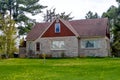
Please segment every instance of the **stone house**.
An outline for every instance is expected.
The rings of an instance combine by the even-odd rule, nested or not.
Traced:
[[[26,54],[27,56],[31,56],[46,53],[44,54],[49,54],[53,57],[82,57],[91,56],[95,57],[95,56],[99,57],[103,57],[110,56],[110,42],[109,35],[110,37],[109,30],[109,26],[108,19],[106,18],[92,19],[74,20],[70,21],[66,21],[58,18],[51,22],[37,23],[36,24],[28,34],[26,38]]]

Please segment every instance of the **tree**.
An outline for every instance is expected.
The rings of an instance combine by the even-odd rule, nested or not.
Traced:
[[[113,36],[112,49],[112,53],[116,56],[120,56],[120,17],[118,17],[114,22],[114,28],[112,30],[114,36]]]
[[[112,5],[107,11],[108,12],[104,12],[102,15],[102,17],[106,17],[110,19],[110,20],[116,18],[117,16],[117,7],[116,7]]]
[[[94,13],[90,11],[86,14],[85,18],[88,19],[92,19],[99,18],[98,14],[97,13],[93,14]]]
[[[120,4],[120,0],[116,0],[119,4]]]
[[[59,14],[60,18],[64,19],[65,20],[71,20],[75,17],[70,17],[71,15],[71,13],[67,14],[66,15],[64,11],[63,13],[61,13]]]
[[[8,56],[9,54],[9,56],[15,52],[16,48],[15,44],[16,46],[15,42],[16,38],[16,32],[15,21],[10,19],[10,16],[7,16],[3,19],[0,15],[0,23],[2,27],[0,29],[2,31],[2,35],[0,35],[0,53],[2,54],[6,54]]]
[[[53,22],[51,21],[57,17],[59,17],[65,20],[72,20],[74,18],[69,16],[71,16],[71,13],[67,14],[64,12],[56,14],[55,9],[56,11],[55,7],[54,9],[47,10],[46,13],[45,15],[44,13],[44,21],[47,22]]]
[[[19,35],[23,35],[27,32],[26,31],[28,32],[31,28],[34,23],[35,23],[35,20],[30,19],[26,14],[32,14],[33,16],[38,14],[42,12],[41,10],[47,7],[47,6],[40,5],[38,2],[40,1],[38,0],[3,0],[5,1],[1,0],[0,1],[0,6],[1,4],[0,9],[0,10],[4,17],[4,15],[8,10],[10,14],[10,17],[14,19],[16,22],[18,26],[18,29],[21,29],[19,31]],[[32,25],[29,25],[29,23],[32,24]],[[27,27],[27,31],[26,29]]]
[[[115,56],[120,56],[120,5],[118,7],[112,6],[106,11],[108,12],[104,12],[102,16],[103,17],[107,17],[110,21],[110,22],[111,28],[110,26],[111,35],[114,37],[111,37],[111,46],[112,54]],[[119,5],[120,3],[120,0],[115,0],[118,2]]]

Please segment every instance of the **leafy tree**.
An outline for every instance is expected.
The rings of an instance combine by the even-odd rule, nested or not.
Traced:
[[[115,20],[114,24],[114,28],[112,30],[114,36],[113,36],[112,49],[112,53],[116,56],[120,56],[120,17],[119,17]]]
[[[44,21],[47,22],[52,22],[53,19],[55,19],[55,17],[59,17],[65,20],[72,20],[73,18],[72,16],[71,18],[71,13],[67,14],[64,12],[56,14],[55,9],[56,11],[55,7],[54,9],[47,10],[45,15],[44,16]]]
[[[104,12],[102,16],[103,17],[108,17],[108,18],[110,21],[110,25],[111,25],[110,29],[111,31],[111,35],[114,36],[110,39],[112,40],[111,43],[112,54],[116,56],[120,56],[120,5],[118,7],[112,6],[106,11],[108,12]],[[118,2],[119,5],[120,3],[120,0],[115,0]]]
[[[120,4],[120,0],[116,0],[119,4]]]
[[[117,7],[116,7],[112,5],[107,11],[108,12],[104,12],[102,15],[102,17],[106,17],[110,19],[110,20],[116,18],[117,16]]]
[[[88,19],[92,19],[99,18],[98,14],[97,13],[93,14],[94,13],[90,11],[86,14],[85,18]]]
[[[7,56],[12,54],[12,52],[13,54],[16,49],[15,43],[16,44],[15,42],[16,38],[16,32],[15,21],[11,20],[10,17],[11,16],[8,16],[4,18],[4,19],[0,17],[0,23],[2,27],[0,29],[2,31],[2,35],[0,35],[0,53],[2,54],[6,54]]]
[[[10,14],[10,17],[14,19],[16,22],[18,26],[18,29],[20,29],[19,32],[20,35],[23,35],[29,31],[34,23],[35,23],[35,21],[31,19],[26,15],[28,14],[32,14],[33,16],[38,14],[42,12],[41,10],[47,7],[47,6],[40,5],[38,2],[40,1],[38,0],[3,0],[5,1],[1,0],[0,1],[1,7],[0,5],[0,10],[4,17],[4,15],[8,10]],[[29,24],[30,22],[30,26]]]
[[[70,17],[71,15],[71,13],[67,14],[66,15],[64,11],[63,13],[61,13],[59,14],[60,18],[64,19],[65,20],[71,20],[75,17]]]

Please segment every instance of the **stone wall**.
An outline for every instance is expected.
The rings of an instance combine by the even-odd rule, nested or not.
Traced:
[[[74,36],[70,37],[54,37],[50,38],[52,37],[43,38],[36,40],[36,42],[40,42],[41,44],[41,50],[40,51],[41,53],[52,54],[52,57],[74,57],[78,56],[78,41],[76,37]],[[52,50],[51,47],[51,42],[54,41],[64,41],[65,43],[65,50]]]
[[[106,37],[89,38],[80,38],[79,43],[78,40],[75,36],[71,36],[69,37],[52,37],[40,38],[35,41],[32,42],[34,54],[49,54],[53,56],[51,57],[78,57],[76,56],[80,57],[78,56],[83,57],[90,56],[97,57],[95,56],[100,57],[110,56],[110,44],[109,39],[104,38]],[[92,39],[96,39],[100,40],[100,48],[95,49],[91,49],[81,48],[81,40],[85,40],[83,39],[89,39],[87,40]],[[65,49],[63,50],[52,50],[51,47],[51,42],[53,41],[64,41],[65,43]],[[38,52],[35,50],[36,48],[35,44],[38,42],[40,42],[40,51]],[[31,41],[28,41],[30,42],[27,42],[27,52],[28,54],[29,44]]]
[[[89,40],[89,39],[97,39],[100,40],[100,48],[95,48],[95,49],[87,49],[87,48],[85,48],[83,49],[83,48],[81,48],[81,46],[80,46],[80,57],[85,57],[85,56],[92,56],[92,57],[105,57],[105,56],[110,56],[110,45],[109,44],[111,44],[109,43],[109,39],[105,39],[105,38],[84,38],[80,40],[88,39]],[[80,42],[80,43],[82,43]],[[81,45],[81,44],[80,45]]]
[[[26,57],[26,47],[19,47],[19,57],[23,58]]]

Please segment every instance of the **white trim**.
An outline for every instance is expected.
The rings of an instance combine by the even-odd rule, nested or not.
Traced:
[[[50,45],[50,49],[53,50],[65,50],[65,45],[65,41],[61,40],[63,41],[59,40],[61,41],[57,40],[53,40],[55,41],[51,41]],[[54,46],[56,46],[59,48],[53,48],[53,42],[57,43],[56,42],[58,43]],[[62,44],[59,43],[62,42]],[[60,47],[63,46],[64,46],[64,47]]]
[[[101,41],[98,39],[83,39],[85,40],[81,40],[81,48],[84,49],[97,49],[101,48],[100,43],[101,45]],[[82,42],[84,41],[93,41],[93,47],[84,47],[87,45]],[[97,42],[96,43],[96,41],[97,41]],[[96,47],[96,45],[97,45],[97,46]]]

